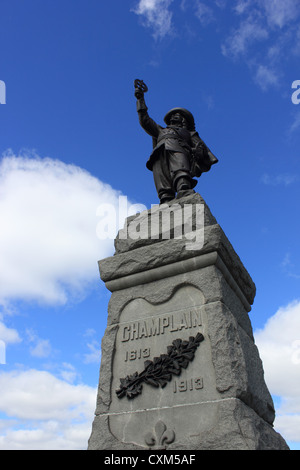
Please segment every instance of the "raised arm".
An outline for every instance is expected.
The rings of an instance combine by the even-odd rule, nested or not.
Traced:
[[[149,90],[142,80],[135,80],[134,84],[135,88],[135,96],[137,99],[137,110],[140,124],[145,131],[152,137],[157,138],[159,134],[161,127],[150,117],[148,113],[148,109],[144,97],[144,93]]]

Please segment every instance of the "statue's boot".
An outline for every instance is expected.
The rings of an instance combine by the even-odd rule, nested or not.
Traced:
[[[185,177],[180,177],[176,182],[176,188],[177,196],[176,198],[178,199],[185,196],[195,193],[194,189],[193,189],[197,183],[197,181],[187,176],[183,176]]]

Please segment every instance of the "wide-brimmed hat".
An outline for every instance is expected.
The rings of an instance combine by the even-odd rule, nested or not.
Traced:
[[[185,118],[186,118],[189,130],[191,131],[195,130],[195,123],[194,118],[191,112],[184,108],[177,107],[172,109],[166,114],[164,118],[164,122],[168,125],[170,124],[170,119],[173,114],[178,113],[182,114]]]

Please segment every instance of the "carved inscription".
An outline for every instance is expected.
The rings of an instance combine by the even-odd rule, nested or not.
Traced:
[[[175,380],[173,384],[173,392],[175,393],[179,392],[183,392],[203,389],[203,379],[200,377],[196,377],[198,378],[193,378],[185,380]]]
[[[171,332],[171,333],[194,328],[202,325],[201,316],[201,312],[197,309],[190,309],[192,310],[183,311],[178,314],[174,314],[162,315],[145,319],[141,321],[132,322],[122,326],[121,342],[125,342],[147,338],[155,336],[162,335],[166,332]]]
[[[129,361],[133,361],[137,359],[144,359],[150,357],[151,352],[150,348],[141,348],[137,350],[126,351],[125,356],[125,362]]]

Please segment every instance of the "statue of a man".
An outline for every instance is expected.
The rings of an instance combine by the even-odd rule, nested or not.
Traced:
[[[194,192],[193,188],[196,186],[197,182],[193,177],[199,177],[204,172],[209,171],[212,165],[218,162],[218,160],[207,147],[196,131],[194,119],[193,115],[187,110],[183,108],[174,108],[169,111],[163,119],[168,126],[164,128],[157,124],[148,114],[144,94],[148,89],[143,80],[135,80],[135,96],[137,99],[137,110],[140,124],[143,128],[153,139],[153,150],[146,164],[147,168],[153,172],[154,180],[160,203],[164,203],[175,198],[177,192],[177,198]]]

